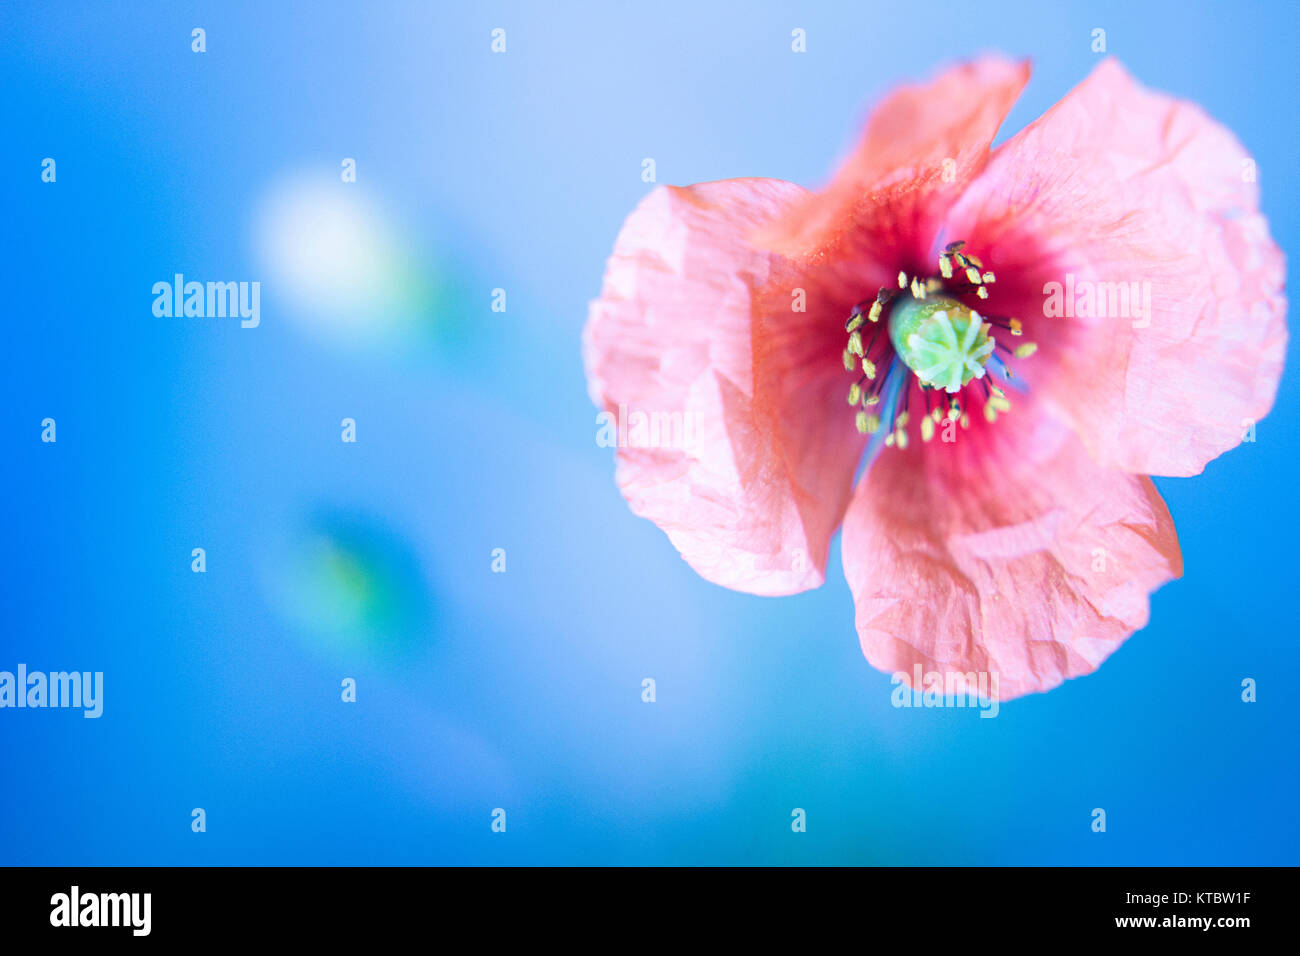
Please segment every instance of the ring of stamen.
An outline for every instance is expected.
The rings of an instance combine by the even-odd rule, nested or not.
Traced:
[[[906,449],[911,379],[899,379],[909,371],[916,377],[926,407],[918,420],[922,439],[929,443],[940,424],[957,423],[968,429],[972,395],[959,395],[971,381],[981,381],[984,417],[991,423],[1012,405],[996,381],[1010,382],[1013,376],[1008,358],[1025,359],[1033,355],[1038,346],[1029,341],[1012,348],[992,336],[995,328],[1019,338],[1024,332],[1018,318],[981,315],[958,298],[973,295],[984,301],[997,277],[974,255],[963,252],[964,242],[953,242],[939,255],[939,275],[926,277],[899,271],[896,288],[881,288],[875,297],[855,305],[844,328],[850,338],[842,356],[846,371],[857,372],[860,359],[862,372],[849,389],[848,403],[855,408],[857,431],[875,435],[882,445]],[[882,317],[888,333],[877,351],[876,345]],[[931,408],[931,394],[945,392],[949,397]],[[879,446],[874,442],[868,448],[869,458]],[[866,324],[873,324],[872,335],[866,336]]]

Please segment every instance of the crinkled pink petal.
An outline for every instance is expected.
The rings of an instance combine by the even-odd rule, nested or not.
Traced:
[[[634,512],[656,522],[698,574],[715,583],[756,594],[788,594],[816,586],[823,582],[829,541],[845,510],[862,443],[845,400],[848,384],[840,359],[851,293],[802,272],[780,256],[754,248],[749,237],[807,194],[800,187],[776,180],[749,179],[655,189],[626,220],[608,264],[601,296],[592,304],[584,336],[584,355],[592,401],[615,416],[679,416],[694,438],[684,447],[637,447],[632,432],[618,452],[617,482]]]
[[[1149,592],[1182,572],[1175,529],[1166,507],[1150,479],[1099,467],[1067,427],[1023,402],[992,425],[973,422],[971,432],[956,430],[953,444],[942,443],[942,429],[931,443],[913,442],[907,450],[890,449],[880,456],[856,490],[844,522],[843,561],[856,608],[856,626],[867,661],[880,670],[912,676],[918,663],[924,672],[996,675],[996,698],[1005,699],[1052,688],[1066,679],[1094,671],[1131,633],[1147,624]]]
[[[825,191],[809,197],[763,236],[764,244],[788,255],[816,255],[825,262],[850,261],[871,274],[860,274],[866,295],[891,280],[901,267],[912,273],[931,263],[929,247],[948,207],[988,161],[989,147],[999,127],[1028,80],[1030,65],[990,56],[945,71],[928,83],[902,87],[886,98],[871,114],[861,141]]]
[[[1249,156],[1231,133],[1194,105],[1142,89],[1114,60],[1107,60],[1049,112],[1003,145],[950,214],[946,236],[964,239],[998,274],[988,312],[1021,315],[1041,350],[1024,368],[1039,394],[1072,422],[1097,462],[1141,474],[1190,475],[1241,441],[1248,428],[1272,408],[1286,345],[1284,262],[1258,209],[1258,193]],[[1048,317],[1050,282],[1060,283],[1061,306],[1071,285],[1077,307],[1090,285],[1093,316]],[[1144,283],[1149,283],[1150,309],[1142,308]],[[1129,284],[1127,309],[1120,284]]]

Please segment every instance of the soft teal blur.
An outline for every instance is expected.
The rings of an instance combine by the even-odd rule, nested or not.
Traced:
[[[0,862],[33,864],[224,863],[1296,863],[1296,748],[1293,489],[1300,434],[1293,373],[1257,438],[1191,479],[1159,482],[1178,523],[1188,573],[1153,597],[1153,620],[1093,676],[1003,707],[994,721],[967,710],[893,709],[889,681],[861,658],[836,546],[825,588],[769,601],[726,591],[698,579],[654,526],[632,515],[615,488],[611,451],[597,447],[578,334],[621,220],[646,192],[640,162],[653,156],[660,183],[762,175],[819,185],[855,138],[866,107],[891,86],[983,49],[1033,56],[1036,74],[1008,127],[1024,126],[1090,71],[1093,28],[1143,83],[1195,100],[1236,132],[1257,161],[1265,211],[1284,250],[1300,242],[1294,50],[1300,37],[1292,3],[1207,3],[739,4],[6,3],[0,9],[0,114],[7,341],[0,378],[5,523],[0,668],[104,670],[105,716],[50,710],[0,711]],[[151,285],[175,275],[262,283],[261,320],[154,318]],[[42,418],[57,419],[57,444],[40,443]],[[1258,703],[1239,702],[1244,677],[1258,680]],[[1092,808],[1108,810],[1108,833],[1090,832]],[[57,159],[57,183],[40,182],[42,158]],[[792,808],[807,810],[808,833],[791,833]],[[807,54],[790,53],[793,28],[807,30]],[[206,809],[208,832],[191,833],[192,808]],[[207,53],[190,52],[193,27],[206,29]],[[357,183],[339,181],[343,158],[356,159]],[[207,573],[190,571],[194,547],[206,549]],[[490,832],[496,807],[507,809],[507,833]],[[506,29],[507,53],[490,52],[495,27]],[[657,680],[657,703],[640,700],[645,677]],[[339,699],[347,677],[357,681],[357,703]],[[356,443],[341,442],[344,418],[356,421]]]

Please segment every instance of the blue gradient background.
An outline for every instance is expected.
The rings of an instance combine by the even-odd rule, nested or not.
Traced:
[[[891,708],[889,680],[861,658],[836,543],[825,587],[791,599],[761,599],[723,590],[695,577],[654,525],[632,516],[615,488],[611,451],[596,447],[578,334],[620,222],[645,192],[640,160],[655,157],[660,183],[761,175],[820,185],[855,138],[867,106],[891,86],[986,48],[1034,58],[1036,74],[1005,130],[1020,129],[1089,72],[1093,27],[1143,83],[1195,100],[1233,129],[1257,159],[1265,211],[1284,251],[1298,245],[1294,51],[1300,44],[1293,4],[1013,4],[720,4],[692,2],[584,10],[573,4],[5,4],[0,10],[5,342],[0,380],[4,515],[0,668],[104,670],[105,715],[95,722],[74,711],[0,711],[0,862],[15,864],[464,863],[1296,864],[1294,481],[1297,438],[1295,355],[1259,436],[1192,479],[1158,481],[1179,526],[1187,575],[1154,595],[1152,622],[1092,676],[1002,707],[1001,714]],[[313,334],[314,313],[274,281],[255,240],[259,209],[276,184],[306,173],[373,201],[423,286],[385,293],[426,323],[376,346]],[[155,319],[150,286],[178,271],[196,280],[262,280],[262,327],[243,331],[233,319]],[[341,158],[357,158],[359,183],[338,183]],[[190,572],[190,548],[207,548],[208,573]],[[490,53],[489,31],[507,29],[508,54]],[[58,420],[58,444],[40,443],[40,420]],[[357,419],[357,444],[339,442],[341,418]],[[807,29],[808,53],[790,53],[791,28]],[[1239,701],[1242,678],[1258,680],[1259,703]],[[358,703],[340,703],[340,680],[358,680]],[[808,833],[791,833],[791,807],[807,809]],[[508,833],[490,832],[492,808],[508,809]],[[193,26],[206,28],[208,53],[189,51]],[[39,181],[44,156],[57,159],[57,184]],[[492,288],[508,290],[508,313],[490,311]],[[208,832],[191,833],[191,808],[206,808]],[[1108,832],[1090,832],[1092,808],[1108,810]],[[639,700],[645,676],[658,680],[658,703]],[[508,573],[490,573],[496,547],[507,549]]]

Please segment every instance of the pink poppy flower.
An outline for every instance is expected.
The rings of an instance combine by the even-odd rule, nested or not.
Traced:
[[[871,116],[860,144],[824,192],[764,178],[656,188],[625,221],[584,331],[584,356],[592,399],[620,421],[616,481],[634,512],[655,521],[698,574],[721,585],[760,595],[792,594],[823,583],[831,535],[843,526],[842,553],[863,653],[881,671],[996,674],[1001,700],[1043,690],[1093,670],[1149,617],[1149,592],[1182,573],[1181,553],[1169,511],[1147,474],[1190,476],[1237,443],[1274,402],[1286,341],[1283,258],[1260,215],[1250,159],[1232,134],[1194,105],[1143,89],[1110,59],[1039,119],[992,151],[993,136],[1030,76],[1028,64],[987,57],[894,93]],[[645,418],[688,422],[690,442],[646,438]]]

